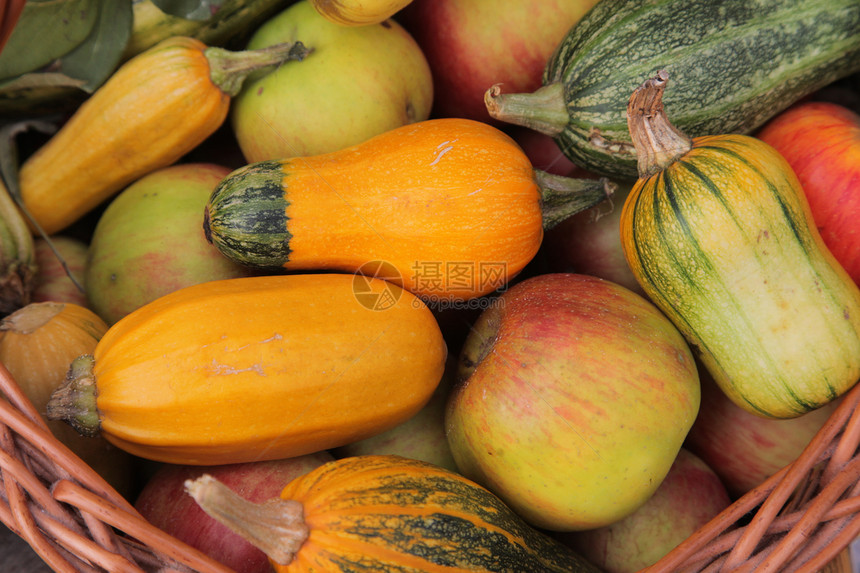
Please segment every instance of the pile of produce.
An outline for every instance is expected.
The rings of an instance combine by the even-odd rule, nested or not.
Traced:
[[[795,460],[860,378],[860,7],[858,0],[723,0],[470,0],[71,0],[21,3],[2,16],[0,70],[0,361],[49,424],[50,432],[104,478],[152,524],[239,573],[282,571],[534,571],[632,573],[654,564],[736,500]]]

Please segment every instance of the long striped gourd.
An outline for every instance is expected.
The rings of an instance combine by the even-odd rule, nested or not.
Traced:
[[[323,465],[285,485],[279,497],[260,504],[248,502],[208,475],[186,483],[186,489],[204,509],[266,552],[277,573],[305,573],[329,571],[362,571],[410,573],[510,572],[573,573],[599,573],[598,569],[565,545],[530,526],[492,493],[457,473],[424,462],[391,455],[369,455],[344,458]]]
[[[860,3],[855,0],[726,0],[603,0],[569,31],[546,66],[542,88],[532,94],[503,94],[494,86],[485,97],[492,116],[511,122],[524,124],[554,136],[567,157],[585,169],[610,176],[636,178],[636,154],[627,130],[625,115],[629,95],[644,79],[665,68],[672,76],[676,89],[666,97],[665,104],[676,126],[692,137],[728,133],[749,133],[790,104],[837,79],[860,70]]]
[[[851,388],[860,377],[860,290],[823,244],[797,178],[785,160],[770,146],[753,137],[742,135],[706,136],[690,139],[668,122],[659,102],[667,79],[662,73],[635,92],[630,101],[630,127],[639,155],[640,176],[624,204],[620,223],[622,243],[630,268],[648,295],[680,329],[721,388],[740,406],[756,414],[777,418],[795,417],[829,402]]]

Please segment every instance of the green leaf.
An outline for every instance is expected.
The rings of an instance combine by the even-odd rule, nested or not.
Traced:
[[[0,98],[6,93],[16,93],[25,90],[35,90],[48,87],[69,87],[82,88],[84,81],[79,79],[72,78],[62,73],[50,72],[38,72],[24,74],[7,81],[0,82]]]
[[[178,17],[191,20],[204,21],[210,19],[215,12],[219,9],[225,0],[151,0],[154,5],[167,14]]]
[[[98,19],[94,28],[85,41],[60,59],[57,67],[60,72],[73,79],[84,81],[80,87],[90,94],[107,79],[117,67],[131,35],[133,26],[133,12],[131,0],[105,0],[101,5]]]
[[[28,0],[8,41],[0,56],[0,79],[6,79],[37,70],[73,49],[86,39],[94,26],[99,14],[99,0]]]

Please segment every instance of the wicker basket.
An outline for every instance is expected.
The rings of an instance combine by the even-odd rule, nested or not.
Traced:
[[[60,572],[176,572],[227,573],[231,570],[149,524],[96,473],[51,435],[39,414],[18,387],[8,370],[0,364],[0,413],[0,520],[29,544],[53,570]],[[857,452],[860,435],[860,384],[849,393],[799,458],[737,501],[646,572],[667,573],[702,571],[812,572],[822,570],[848,548],[860,531],[860,482],[860,459]]]

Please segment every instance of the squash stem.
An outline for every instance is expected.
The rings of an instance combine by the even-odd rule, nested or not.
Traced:
[[[238,94],[248,75],[257,70],[274,65],[278,65],[290,60],[302,61],[312,50],[300,42],[286,42],[264,48],[253,50],[233,51],[217,47],[208,47],[203,51],[210,65],[210,77],[213,83],[226,94],[232,97]]]
[[[594,206],[611,197],[617,189],[617,184],[605,178],[595,179],[584,179],[567,177],[546,172],[535,168],[535,177],[541,193],[543,220],[543,226],[545,230],[549,230],[568,218],[578,213]]]
[[[96,403],[96,383],[93,371],[94,359],[92,355],[80,355],[73,361],[62,385],[54,391],[46,406],[46,417],[50,420],[61,420],[69,424],[82,435],[89,437],[94,437],[98,435],[100,430],[100,418]]]
[[[639,178],[647,178],[663,170],[692,149],[692,139],[670,123],[663,109],[662,98],[669,76],[665,70],[660,70],[655,77],[646,81],[635,90],[629,99],[627,111],[627,123],[637,155]]]
[[[243,498],[208,473],[198,478],[193,480],[186,480],[184,484],[186,491],[208,515],[245,539],[266,554],[270,560],[281,565],[288,565],[309,535],[309,530],[304,521],[302,504],[296,501],[277,498],[270,499],[262,503],[254,503]]]
[[[570,120],[565,101],[562,83],[556,82],[542,87],[531,93],[522,93],[502,94],[499,84],[493,86],[485,92],[484,101],[489,114],[492,118],[509,123],[526,127],[550,136],[555,136],[561,133],[568,124]]]

